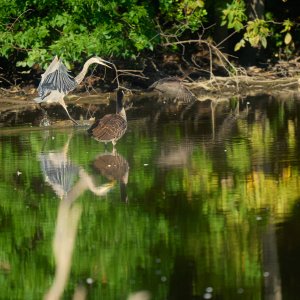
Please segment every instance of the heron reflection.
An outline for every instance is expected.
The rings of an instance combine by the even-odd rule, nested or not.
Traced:
[[[79,221],[81,216],[82,208],[80,204],[74,201],[88,189],[98,196],[104,196],[113,188],[114,184],[113,182],[96,186],[92,177],[82,168],[73,163],[68,156],[68,150],[72,135],[71,133],[62,150],[58,151],[54,151],[42,152],[39,157],[45,180],[53,189],[60,199],[57,216],[55,231],[53,239],[53,250],[56,266],[54,279],[52,285],[46,293],[43,299],[51,300],[56,299],[60,299],[63,293],[69,277],[71,266],[72,257],[77,231]],[[75,290],[73,299],[85,299],[86,292],[84,286],[78,286]]]
[[[94,169],[100,172],[102,176],[106,177],[107,179],[111,181],[115,180],[119,182],[120,188],[120,197],[122,202],[127,202],[127,196],[126,187],[128,182],[129,170],[129,165],[127,161],[123,156],[119,154],[115,150],[110,153],[108,152],[98,155],[92,164]]]
[[[71,161],[68,156],[68,151],[70,142],[73,136],[72,132],[68,137],[68,139],[62,149],[57,151],[53,151],[41,152],[39,156],[41,167],[45,180],[52,188],[60,199],[68,200],[72,202],[82,194],[85,190],[89,190],[98,196],[103,196],[111,189],[114,184],[113,182],[97,186],[94,183],[92,176],[87,173],[83,168],[78,166]]]

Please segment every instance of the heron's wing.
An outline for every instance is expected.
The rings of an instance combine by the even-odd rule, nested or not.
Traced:
[[[43,82],[45,78],[46,77],[51,73],[55,71],[57,68],[58,63],[59,61],[58,56],[55,56],[53,60],[46,70],[42,75],[41,83],[43,83]]]
[[[60,153],[51,152],[47,153],[42,153],[38,156],[41,163],[41,168],[46,180],[52,187],[56,192],[60,191],[64,194],[69,192],[74,184],[78,177],[79,172],[79,168],[75,165],[68,159],[60,159],[63,155]],[[55,160],[57,156],[57,161]]]
[[[56,56],[51,63],[43,75],[40,83],[38,87],[38,91],[39,95],[43,98],[47,93],[56,90],[64,94],[66,94],[75,88],[77,84],[74,79],[69,73],[66,67],[58,57]]]

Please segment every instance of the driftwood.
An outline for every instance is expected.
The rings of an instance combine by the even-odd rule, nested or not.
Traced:
[[[290,77],[275,79],[266,79],[266,77],[259,77],[239,76],[234,77],[214,77],[213,79],[206,81],[202,81],[187,83],[186,84],[191,90],[196,91],[203,91],[210,93],[230,93],[234,94],[239,93],[248,94],[248,93],[252,94],[253,92],[258,93],[262,92],[267,93],[272,93],[278,91],[298,91],[300,84],[300,77]]]
[[[217,102],[227,100],[232,97],[236,97],[243,98],[249,96],[254,96],[260,94],[265,94],[279,97],[283,99],[290,98],[297,100],[300,100],[300,77],[290,77],[273,79],[269,79],[265,77],[235,76],[237,77],[214,77],[213,79],[190,82],[182,82],[186,87],[193,92],[198,101],[202,101],[211,100]],[[133,103],[146,100],[153,101],[153,98],[158,98],[158,93],[142,91],[134,91],[130,99]]]
[[[186,85],[197,97],[199,101],[203,101],[209,99],[216,102],[233,97],[236,97],[240,99],[247,97],[247,96],[268,95],[276,97],[282,100],[300,100],[300,77],[290,77],[273,79],[269,79],[265,77],[259,77],[240,76],[236,77],[232,77],[228,78],[224,77],[215,77],[211,80],[186,83]]]

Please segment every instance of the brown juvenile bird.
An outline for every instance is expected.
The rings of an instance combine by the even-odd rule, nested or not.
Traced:
[[[197,98],[183,83],[179,78],[175,77],[167,77],[159,80],[153,83],[148,89],[148,91],[157,91],[161,97],[165,100],[170,100],[179,101],[183,103],[189,103],[196,100]]]
[[[116,114],[108,114],[99,120],[96,120],[94,124],[87,130],[88,134],[98,141],[106,143],[111,142],[115,147],[116,142],[123,136],[126,131],[127,127],[127,122],[126,113],[123,104],[123,99],[124,93],[122,89],[118,89],[117,93],[116,106]]]

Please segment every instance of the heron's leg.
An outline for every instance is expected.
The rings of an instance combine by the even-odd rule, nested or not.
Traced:
[[[43,115],[41,120],[40,121],[39,126],[42,127],[46,127],[51,125],[51,122],[48,117],[47,111],[42,107],[41,103],[39,103],[39,108],[40,108],[42,112],[42,116]]]
[[[65,110],[70,120],[77,125],[79,125],[78,122],[75,121],[70,115],[67,109],[67,107],[63,99],[62,98],[59,102],[63,107]]]
[[[47,116],[47,111],[42,107],[41,103],[37,103],[39,104],[39,107],[42,111],[44,116]]]

